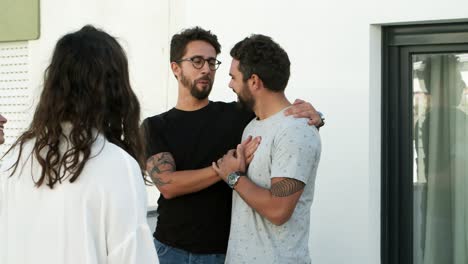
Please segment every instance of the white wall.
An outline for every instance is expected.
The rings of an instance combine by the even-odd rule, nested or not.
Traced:
[[[380,138],[381,24],[457,21],[468,19],[468,1],[449,0],[377,1],[372,0],[350,1],[331,0],[327,1],[269,0],[224,2],[213,0],[199,0],[186,2],[185,27],[197,25],[210,29],[217,34],[224,49],[220,58],[223,63],[217,74],[212,99],[216,100],[235,99],[233,93],[227,88],[230,59],[229,51],[235,43],[251,33],[262,33],[272,37],[286,49],[292,62],[292,75],[286,92],[290,99],[300,98],[310,101],[327,116],[327,126],[321,130],[323,150],[316,186],[316,194],[312,211],[310,244],[314,263],[335,264],[347,263],[370,264],[380,263]]]
[[[59,38],[65,34],[79,29],[86,24],[91,24],[103,29],[112,35],[118,38],[128,55],[132,86],[140,98],[144,116],[161,112],[167,108],[168,95],[167,90],[169,52],[168,48],[169,32],[169,0],[160,0],[156,1],[146,0],[102,0],[98,1],[90,0],[48,0],[41,1],[40,14],[41,34],[38,40],[30,41],[31,75],[31,85],[38,87],[36,95],[40,92],[44,70],[48,64],[55,44]]]

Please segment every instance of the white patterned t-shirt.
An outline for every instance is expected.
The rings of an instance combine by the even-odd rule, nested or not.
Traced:
[[[301,196],[291,217],[286,223],[280,226],[275,225],[254,210],[234,191],[233,197],[231,227],[226,262],[230,264],[246,263],[251,264],[262,263],[275,264],[286,264],[290,263],[299,264],[311,262],[308,249],[309,235],[310,211],[314,193],[314,186],[321,150],[321,140],[317,129],[307,124],[308,119],[297,119],[290,116],[284,116],[284,109],[269,118],[262,120],[254,119],[248,124],[243,133],[243,140],[250,136],[261,136],[262,140],[247,171],[247,176],[257,185],[264,188],[270,189],[271,179],[277,177],[293,178],[305,183],[304,191]]]

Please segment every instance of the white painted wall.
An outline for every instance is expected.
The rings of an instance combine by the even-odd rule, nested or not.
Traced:
[[[344,263],[367,264],[380,263],[380,83],[381,24],[434,22],[468,20],[468,2],[460,0],[391,0],[384,1],[366,0],[344,1],[333,0],[323,1],[238,0],[234,1],[204,0],[191,1],[183,0],[102,0],[98,1],[46,0],[41,2],[41,38],[30,42],[31,74],[31,84],[39,87],[54,44],[60,36],[67,32],[78,29],[85,24],[94,24],[119,37],[129,56],[132,83],[142,103],[144,116],[152,115],[166,110],[174,105],[177,93],[175,80],[169,72],[168,53],[170,36],[183,28],[199,25],[217,34],[223,47],[220,59],[223,63],[217,74],[212,100],[234,100],[236,96],[227,88],[230,59],[229,50],[239,40],[251,33],[259,33],[270,35],[286,49],[292,61],[292,74],[287,92],[290,99],[301,98],[310,101],[327,116],[327,126],[321,130],[323,151],[316,187],[316,195],[313,210],[310,246],[313,254],[313,263],[326,264]]]
[[[49,62],[55,44],[59,38],[65,34],[79,29],[86,24],[91,24],[101,28],[117,38],[127,52],[132,84],[141,101],[144,116],[161,112],[167,108],[168,95],[167,91],[168,69],[167,64],[169,56],[168,46],[169,34],[169,0],[160,0],[156,1],[146,0],[102,0],[98,1],[90,0],[47,0],[41,2],[41,16],[40,20],[41,28],[41,34],[38,40],[30,41],[31,85],[36,86],[39,93],[42,84],[43,72]]]

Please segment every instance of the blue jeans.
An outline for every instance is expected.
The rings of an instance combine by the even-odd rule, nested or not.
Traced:
[[[154,243],[159,259],[160,264],[224,264],[225,258],[225,254],[196,254],[180,249],[172,247],[162,243],[154,238]]]

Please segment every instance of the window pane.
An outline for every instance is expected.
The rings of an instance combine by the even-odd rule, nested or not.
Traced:
[[[414,226],[413,230],[414,264],[442,263],[447,264],[463,264],[468,263],[468,102],[468,54],[419,54],[413,56],[413,135],[414,159],[413,184]]]

